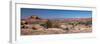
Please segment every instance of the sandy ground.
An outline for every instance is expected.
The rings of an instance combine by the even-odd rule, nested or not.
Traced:
[[[73,29],[68,30],[64,30],[59,28],[49,28],[47,29],[42,30],[38,30],[26,29],[21,29],[21,35],[40,35],[53,34],[64,34],[77,33],[87,33],[92,32],[92,29],[88,28],[90,29],[79,29],[81,30],[76,29],[72,30]]]

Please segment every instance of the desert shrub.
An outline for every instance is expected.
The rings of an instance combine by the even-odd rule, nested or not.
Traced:
[[[49,20],[46,22],[47,28],[51,28],[52,26],[52,22]]]
[[[85,22],[80,22],[77,24],[85,24]]]
[[[67,24],[75,26],[79,24],[78,22],[71,22]]]
[[[88,21],[86,22],[80,22],[77,24],[89,25],[93,24],[92,23],[92,21]]]
[[[55,28],[59,28],[59,25],[57,24],[52,24],[52,27]]]
[[[92,21],[88,21],[88,23],[87,21],[85,25],[91,25],[92,23]]]
[[[46,28],[48,28],[46,23],[43,23],[39,25],[42,26]]]

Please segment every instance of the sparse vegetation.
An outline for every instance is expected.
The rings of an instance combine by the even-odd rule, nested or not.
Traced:
[[[48,34],[59,34],[72,33],[81,33],[88,32],[92,32],[92,25],[91,27],[92,23],[92,19],[91,21],[92,18],[74,18],[74,20],[71,20],[71,18],[66,20],[62,20],[56,19],[57,20],[52,19],[54,20],[50,19],[44,19],[40,18],[37,16],[29,16],[31,17],[23,20],[21,20],[21,35],[35,35]],[[78,20],[77,21],[77,19],[78,19]]]

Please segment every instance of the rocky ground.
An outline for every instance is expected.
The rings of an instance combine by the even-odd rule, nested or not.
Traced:
[[[79,29],[74,30],[70,29],[71,30],[65,30],[57,28],[50,28],[42,30],[38,30],[26,29],[22,29],[21,32],[22,35],[40,35],[53,34],[62,34],[75,33],[85,33],[92,32],[92,29],[90,29],[78,30]]]
[[[30,16],[29,18],[23,19],[21,21],[21,35],[40,35],[53,34],[62,34],[75,33],[85,33],[92,32],[92,19],[90,18],[83,18],[85,19],[81,18],[77,18],[71,19],[73,18],[63,20],[55,19],[56,20],[52,19],[53,20],[48,19],[44,19],[40,18],[37,16]]]

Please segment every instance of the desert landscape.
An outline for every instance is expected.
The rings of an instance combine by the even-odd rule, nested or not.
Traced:
[[[78,33],[88,33],[92,32],[92,18],[60,18],[46,19],[42,18],[38,16],[33,15],[31,16],[26,17],[28,18],[21,19],[21,35],[40,35],[53,34],[65,34]]]
[[[82,10],[68,10],[54,9],[47,9],[33,8],[21,8],[21,23],[20,21],[21,28],[20,26],[21,30],[21,35],[43,35],[58,34],[68,34],[83,33],[91,33],[92,31],[92,11]]]

